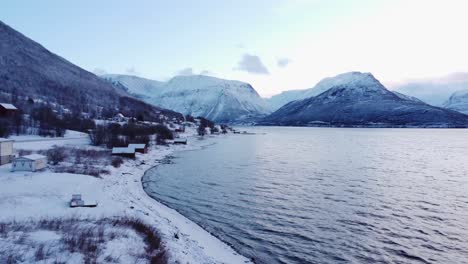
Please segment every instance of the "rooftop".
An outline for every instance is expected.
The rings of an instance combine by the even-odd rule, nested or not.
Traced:
[[[9,110],[17,110],[17,108],[12,104],[4,103],[0,103],[0,107],[1,106],[6,109]]]
[[[0,143],[3,142],[8,142],[15,141],[13,139],[1,138],[0,139]]]
[[[128,148],[131,148],[142,149],[146,147],[146,144],[130,144],[129,143]]]
[[[112,154],[134,154],[135,152],[135,148],[131,147],[114,147],[112,150]]]
[[[45,159],[46,157],[46,156],[38,154],[29,154],[31,155],[22,156],[17,158],[22,158],[26,159],[33,160]]]

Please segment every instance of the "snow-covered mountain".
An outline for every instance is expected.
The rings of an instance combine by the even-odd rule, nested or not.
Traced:
[[[461,90],[463,91],[458,91],[452,94],[449,99],[445,102],[443,106],[446,108],[464,113],[464,114],[468,114],[468,90]]]
[[[316,96],[301,100],[291,102],[262,120],[259,124],[276,125],[302,125],[353,126],[405,127],[410,126],[433,127],[466,127],[468,123],[468,116],[454,111],[432,106],[409,97],[388,91],[371,73],[352,72],[339,75],[335,77],[324,79],[319,86],[322,90],[328,85],[328,89]]]
[[[143,99],[152,97],[150,95],[156,92],[166,84],[159,81],[138,77],[131,75],[109,74],[100,76],[105,79],[114,83],[118,83],[122,85],[127,91],[127,92]]]
[[[170,109],[175,111],[194,116],[201,116],[219,122],[244,122],[251,121],[257,118],[262,117],[269,113],[265,103],[252,86],[246,83],[238,81],[226,80],[208,76],[200,75],[177,76],[165,83],[155,82],[137,77],[121,77],[118,75],[107,75],[103,77],[119,82],[126,87],[132,93],[140,97],[147,102],[152,104]]]
[[[415,80],[406,82],[392,87],[391,89],[407,95],[415,97],[429,104],[437,106],[443,106],[454,92],[468,89],[468,73],[455,73],[443,77],[420,80]]]
[[[275,111],[290,102],[297,100],[301,100],[316,96],[326,91],[332,87],[345,84],[352,84],[357,81],[354,77],[353,73],[343,73],[345,74],[340,74],[334,77],[329,77],[325,78],[316,84],[313,88],[301,90],[294,90],[286,91],[267,99],[267,103],[271,111]]]

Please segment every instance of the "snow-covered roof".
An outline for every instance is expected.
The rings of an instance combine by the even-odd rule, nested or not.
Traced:
[[[135,152],[135,148],[127,147],[114,147],[112,150],[112,154],[134,154]]]
[[[16,158],[19,159],[24,159],[33,160],[46,159],[46,156],[38,154],[31,154],[29,155],[23,156]]]
[[[0,103],[0,107],[1,106],[6,109],[9,110],[17,110],[17,108],[12,104],[4,103]]]
[[[121,113],[118,113],[115,117],[123,118],[125,116]]]
[[[1,138],[0,139],[0,143],[3,142],[8,142],[15,141],[13,139]]]
[[[144,149],[146,146],[146,144],[130,144],[129,143],[128,148],[140,149]]]

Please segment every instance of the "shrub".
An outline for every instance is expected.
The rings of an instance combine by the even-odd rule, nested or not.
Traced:
[[[118,168],[122,165],[120,164],[123,164],[123,159],[119,157],[116,157],[112,159],[111,165],[116,168]]]
[[[67,156],[66,153],[65,149],[62,147],[55,147],[53,148],[48,150],[46,154],[49,162],[50,163],[54,165],[56,165],[60,162],[64,161]]]

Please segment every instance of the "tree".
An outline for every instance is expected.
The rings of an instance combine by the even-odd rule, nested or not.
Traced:
[[[198,135],[200,136],[204,136],[206,133],[205,125],[204,127],[203,124],[200,124],[198,128],[197,129]]]
[[[48,161],[54,165],[56,165],[60,162],[64,161],[67,156],[64,148],[60,147],[55,147],[51,149],[50,148],[47,152],[47,155]]]
[[[107,131],[105,127],[103,126],[97,126],[95,129],[90,132],[90,138],[92,145],[97,146],[99,146],[107,142]]]

